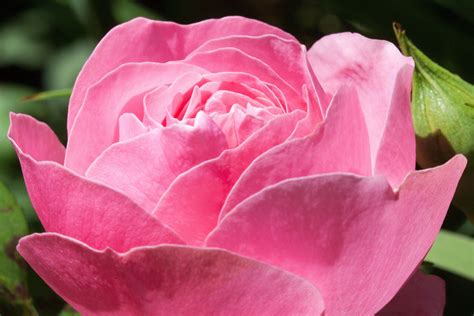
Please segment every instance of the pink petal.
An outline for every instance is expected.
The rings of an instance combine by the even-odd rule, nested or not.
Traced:
[[[224,114],[214,116],[213,119],[220,128],[226,137],[228,146],[231,148],[238,146],[242,143],[255,132],[265,125],[266,121],[246,113],[245,109],[237,104],[232,106],[229,112]]]
[[[195,50],[193,54],[200,52],[207,52],[221,48],[235,48],[265,63],[281,77],[285,79],[295,90],[299,91],[304,84],[312,86],[311,77],[308,70],[308,65],[306,59],[306,52],[298,41],[290,40],[286,40],[274,35],[262,35],[257,37],[245,35],[235,35],[216,39],[210,40]]]
[[[53,135],[51,131],[46,132],[46,126],[25,115],[12,115],[12,133],[10,137],[19,157],[26,185],[32,204],[46,231],[57,232],[77,239],[99,249],[110,247],[121,252],[126,251],[133,247],[145,245],[155,245],[163,243],[182,243],[175,233],[161,224],[158,220],[150,215],[122,194],[74,174],[55,162],[49,161],[37,161],[26,151],[30,149],[35,150],[34,157],[45,157],[50,147],[42,147],[36,145],[48,143],[48,137]],[[23,130],[23,126],[29,127]]]
[[[364,118],[359,105],[356,92],[353,88],[342,87],[335,95],[329,108],[325,121],[310,136],[286,142],[273,148],[256,159],[245,171],[230,192],[222,209],[220,219],[234,208],[240,202],[268,186],[289,178],[299,177],[322,173],[337,172],[350,172],[362,175],[371,175],[371,163],[369,153],[369,143]]]
[[[204,112],[199,112],[195,121],[195,126],[180,124],[175,124],[165,128],[159,128],[128,141],[117,143],[108,148],[90,167],[86,173],[87,177],[123,192],[126,196],[149,212],[153,210],[161,196],[176,177],[190,168],[204,161],[218,156],[224,150],[228,148],[225,137],[217,125]]]
[[[118,120],[123,113],[130,112],[135,114],[140,120],[143,116],[143,97],[145,93],[159,86],[170,83],[179,76],[188,72],[202,72],[203,70],[193,66],[180,63],[168,63],[164,64],[152,63],[133,63],[123,65],[110,73],[100,81],[89,89],[81,109],[70,132],[66,152],[65,166],[83,175],[88,167],[100,154],[104,150],[114,142],[118,140]]]
[[[263,82],[258,78],[247,73],[239,72],[219,72],[217,73],[213,73],[205,74],[203,77],[210,81],[210,82],[203,85],[201,90],[209,96],[220,90],[232,91],[253,96],[247,92],[251,87],[255,91],[262,94],[275,106],[285,109],[286,107],[285,97],[277,87],[272,87],[271,84]]]
[[[433,275],[425,275],[422,271],[417,271],[400,290],[397,294],[381,311],[376,314],[379,316],[442,316],[443,314],[445,303],[445,285],[442,279]]]
[[[299,109],[306,110],[303,100],[296,89],[290,86],[282,77],[266,64],[262,61],[251,56],[236,48],[221,48],[216,50],[194,53],[186,58],[185,62],[205,69],[211,72],[244,72],[255,76],[261,80],[275,85],[282,90],[288,100],[289,110]]]
[[[416,160],[415,137],[412,120],[410,104],[411,96],[411,86],[413,69],[413,65],[405,65],[398,73],[391,104],[387,119],[385,130],[383,134],[375,163],[375,174],[382,175],[386,177],[393,188],[398,187],[403,181],[407,173],[415,169]]]
[[[293,133],[290,137],[290,139],[296,138],[300,138],[308,135],[314,131],[318,125],[323,119],[323,115],[321,112],[321,108],[318,104],[316,97],[312,91],[308,89],[306,85],[303,85],[302,90],[302,94],[305,100],[307,107],[306,113],[306,117],[298,123]]]
[[[255,96],[249,96],[234,91],[220,90],[215,92],[211,95],[209,99],[207,99],[204,108],[207,109],[209,103],[213,100],[217,100],[221,103],[225,105],[225,107],[222,114],[226,114],[231,111],[232,106],[237,105],[241,108],[247,107],[245,105],[251,104],[256,107],[263,108],[268,105],[263,104],[257,100]],[[269,104],[272,106],[274,104]]]
[[[52,289],[83,315],[322,315],[324,305],[317,289],[305,280],[279,269],[217,249],[204,249],[174,246],[164,246],[137,248],[125,254],[118,254],[112,250],[96,251],[77,241],[57,234],[34,234],[21,239],[18,246],[19,252]]]
[[[176,231],[188,244],[201,245],[207,235],[216,226],[219,212],[228,193],[243,171],[255,158],[270,148],[283,142],[292,132],[296,124],[304,114],[298,110],[288,114],[278,116],[250,137],[246,141],[236,148],[224,151],[219,157],[205,162],[178,176],[161,198],[154,212],[158,218]]]
[[[154,121],[160,124],[165,120],[167,112],[173,117],[178,115],[183,109],[181,106],[185,105],[185,100],[190,98],[194,87],[200,83],[203,79],[201,74],[196,72],[188,72],[176,78],[172,78],[172,83],[167,89],[158,89],[147,94],[144,100],[147,112]]]
[[[390,111],[392,100],[401,100],[397,97],[393,98],[394,89],[401,87],[396,85],[397,75],[402,68],[409,64],[413,69],[414,62],[411,58],[403,56],[392,43],[380,40],[372,40],[355,33],[342,33],[326,36],[316,42],[308,52],[309,61],[312,66],[317,77],[326,92],[333,94],[338,90],[341,85],[345,85],[351,82],[355,86],[359,96],[362,110],[365,116],[370,138],[371,156],[372,161],[375,162],[380,145],[387,123],[387,118]],[[410,82],[404,81],[404,90],[410,91]]]
[[[149,130],[133,113],[125,113],[120,116],[119,121],[119,141],[124,141],[135,137],[145,133]]]
[[[425,256],[439,231],[459,179],[466,164],[466,159],[458,154],[443,166],[410,173],[396,194],[386,180],[380,177],[370,178],[344,174],[320,175],[287,180],[266,188],[240,204],[222,220],[221,224],[209,235],[205,245],[212,247],[219,247],[278,266],[308,279],[320,289],[325,302],[327,315],[371,315],[378,311],[390,301]]]
[[[25,154],[38,161],[53,161],[63,165],[65,153],[65,149],[53,131],[45,124],[34,119],[27,115],[21,114],[10,113],[10,127],[8,133],[8,138],[14,143],[15,149],[19,150],[17,154]]]
[[[194,86],[190,99],[185,109],[183,109],[180,113],[178,117],[178,119],[186,119],[194,117],[200,109],[200,107],[202,104],[202,97],[200,88],[198,86]]]
[[[231,35],[243,35],[256,36],[266,34],[274,34],[284,39],[295,39],[290,35],[277,28],[258,21],[241,17],[227,17],[220,19],[203,21],[198,23],[187,25],[180,25],[175,23],[149,20],[144,18],[137,18],[114,28],[103,38],[85,64],[76,81],[70,102],[68,114],[68,132],[71,131],[76,116],[84,101],[87,89],[98,81],[109,72],[125,63],[150,61],[159,62],[184,59],[189,53],[208,40]]]

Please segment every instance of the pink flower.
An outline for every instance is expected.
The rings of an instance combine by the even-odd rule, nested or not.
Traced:
[[[415,142],[410,113],[410,91],[413,61],[403,56],[392,44],[350,33],[330,35],[316,42],[309,51],[290,35],[264,23],[236,16],[186,25],[137,18],[113,29],[99,44],[78,76],[70,102],[68,120],[68,142],[66,150],[46,125],[22,114],[12,114],[9,136],[18,153],[30,198],[47,233],[30,235],[21,240],[17,249],[51,288],[83,315],[322,315],[368,315],[372,314],[441,315],[444,305],[444,285],[440,279],[415,272],[435,239],[467,160],[459,155],[437,168],[415,171]]]

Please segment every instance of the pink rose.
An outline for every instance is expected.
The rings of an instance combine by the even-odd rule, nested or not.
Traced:
[[[316,42],[309,51],[289,34],[261,22],[240,17],[229,17],[187,25],[138,18],[112,29],[98,45],[79,75],[69,105],[67,145],[66,149],[47,126],[26,115],[12,114],[9,136],[19,156],[30,198],[47,233],[29,235],[19,242],[18,251],[53,290],[84,315],[317,315],[368,315],[373,314],[442,315],[445,288],[441,279],[416,272],[439,230],[467,160],[459,155],[437,168],[415,171],[415,142],[410,113],[410,91],[413,61],[403,56],[392,44],[350,33],[330,35]]]

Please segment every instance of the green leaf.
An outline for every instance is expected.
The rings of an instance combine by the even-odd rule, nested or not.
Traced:
[[[20,237],[27,234],[27,225],[24,217],[14,197],[1,182],[0,185],[0,310],[5,310],[5,313],[19,315],[37,315],[27,291],[26,274],[23,261],[16,251],[16,245]]]
[[[70,305],[66,305],[63,309],[58,316],[80,316],[80,314],[73,309]]]
[[[24,102],[25,101],[41,101],[59,98],[68,98],[71,94],[71,89],[59,89],[57,90],[52,90],[41,92],[31,95],[23,97]]]
[[[8,113],[11,111],[17,111],[17,105],[23,96],[31,94],[34,90],[31,87],[9,84],[0,84],[0,163],[4,164],[5,160],[9,160],[15,157],[14,151],[10,143],[7,138],[7,133],[9,125],[9,117]],[[3,174],[3,168],[2,171]]]
[[[473,238],[445,230],[441,230],[433,246],[427,256],[426,260],[445,270],[474,281],[474,242]]]
[[[474,224],[474,86],[435,63],[419,50],[409,39],[400,25],[394,23],[394,30],[401,49],[404,54],[413,58],[415,62],[415,69],[413,77],[412,104],[412,112],[417,141],[417,163],[424,168],[432,167],[443,163],[456,154],[461,153],[467,157],[469,162],[456,193],[454,201],[457,206],[463,210]]]

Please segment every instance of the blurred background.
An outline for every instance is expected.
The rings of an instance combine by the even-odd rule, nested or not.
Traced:
[[[206,0],[195,1],[173,0],[145,1],[117,0],[24,0],[20,1],[3,1],[0,13],[0,179],[13,193],[22,208],[30,231],[42,231],[41,227],[30,205],[24,186],[16,156],[5,136],[9,125],[8,111],[27,113],[49,124],[65,143],[66,135],[67,96],[43,101],[28,101],[23,98],[42,91],[71,88],[82,65],[98,41],[111,27],[135,17],[140,16],[183,23],[190,23],[209,18],[231,15],[241,15],[258,19],[277,26],[294,35],[309,48],[314,41],[327,34],[345,31],[356,31],[370,37],[395,41],[392,29],[392,22],[396,21],[401,23],[414,43],[436,62],[470,82],[474,82],[474,0],[400,0],[396,1],[302,0],[256,0],[228,1]],[[434,265],[427,263],[423,267],[447,281],[447,315],[474,315],[474,255],[472,245],[474,229],[461,212],[452,207],[443,227],[447,233],[437,244],[428,260],[433,259]],[[28,290],[39,315],[57,315],[62,311],[63,315],[70,313],[67,309],[63,311],[63,302],[25,266],[28,283]],[[0,314],[18,313],[17,309],[8,305],[8,300],[0,298]],[[465,252],[461,260],[458,256],[459,252]]]

